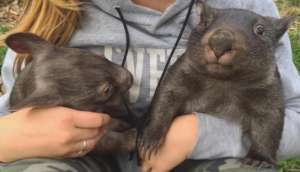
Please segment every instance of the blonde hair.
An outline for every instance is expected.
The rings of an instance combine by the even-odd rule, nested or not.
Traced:
[[[19,32],[29,32],[34,33],[51,42],[60,46],[63,46],[67,44],[80,22],[81,14],[80,7],[82,3],[78,0],[24,0],[23,8],[23,12],[17,26],[5,35],[0,36],[0,46],[4,46],[4,41],[7,36],[14,33]],[[18,54],[16,59],[14,69],[16,72],[20,72],[23,63],[28,63],[32,58],[28,55],[22,55]]]

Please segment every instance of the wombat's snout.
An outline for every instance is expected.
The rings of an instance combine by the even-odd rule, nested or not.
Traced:
[[[126,69],[122,69],[121,72],[119,80],[121,86],[122,84],[123,88],[122,87],[121,92],[125,92],[126,91],[132,86],[133,82],[133,77],[131,73]]]
[[[208,63],[218,63],[222,65],[230,65],[232,62],[234,55],[233,47],[234,45],[235,39],[234,35],[231,31],[224,29],[220,29],[213,31],[208,39],[208,49],[209,55],[207,58]]]
[[[217,58],[221,57],[223,54],[227,52],[232,50],[233,42],[234,42],[234,38],[233,34],[229,31],[224,30],[220,29],[220,30],[215,31],[212,35],[209,40],[209,45],[210,47],[214,52]]]
[[[129,77],[128,81],[129,79],[128,84],[129,89],[132,85],[133,83],[133,77],[131,73],[129,71],[128,74],[128,79]]]

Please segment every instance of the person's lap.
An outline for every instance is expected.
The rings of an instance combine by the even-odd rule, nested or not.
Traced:
[[[174,172],[223,172],[275,172],[279,170],[271,169],[263,169],[253,168],[249,166],[246,166],[241,163],[240,159],[230,158],[221,158],[223,159],[209,160],[188,160],[184,162],[173,170],[171,171]]]
[[[47,159],[43,159],[39,158],[22,160],[11,163],[5,164],[0,164],[0,171],[3,172],[119,172],[120,170],[117,162],[110,158],[86,156],[82,158],[67,159],[61,160]],[[173,170],[172,172],[231,172],[273,172],[277,170],[264,169],[260,169],[260,170],[248,167],[242,166],[239,160],[230,158],[224,158],[226,159],[210,160],[203,161],[195,160],[188,160]],[[124,172],[124,170],[121,171]]]
[[[54,159],[38,158],[21,160],[10,163],[5,164],[5,163],[0,164],[0,171],[3,172],[118,172],[120,171],[116,161],[115,161],[110,158],[105,157],[105,158],[89,156],[86,156],[81,158],[65,159],[62,160]]]

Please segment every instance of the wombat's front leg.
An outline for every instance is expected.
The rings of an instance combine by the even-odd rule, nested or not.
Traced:
[[[126,122],[122,120],[116,118],[112,118],[109,124],[105,126],[105,129],[108,130],[114,131],[121,132],[125,131],[133,127],[134,126],[132,126]]]
[[[250,163],[255,160],[263,162],[254,166],[267,167],[276,167],[276,154],[279,147],[280,142],[283,128],[283,121],[284,115],[282,109],[278,108],[267,114],[260,114],[261,116],[252,117],[250,125],[250,138],[252,142],[249,152],[246,158],[248,158],[244,162],[250,165],[255,165]]]
[[[117,153],[127,153],[133,151],[136,146],[137,129],[133,128],[127,123],[121,120],[114,118],[112,118],[109,124],[105,126],[106,132],[103,137],[99,140],[95,148],[92,153],[94,153],[104,155],[109,155]]]
[[[138,139],[138,150],[140,154],[143,159],[147,157],[150,158],[152,153],[157,153],[158,149],[161,147],[164,142],[167,132],[174,118],[177,114],[180,106],[183,99],[178,92],[171,90],[166,85],[162,88],[161,88],[156,92],[151,105],[150,110],[146,115],[145,124],[139,128],[139,132]]]
[[[93,153],[99,154],[104,155],[102,154],[110,155],[116,153],[126,153],[130,152],[134,150],[136,146],[136,142],[137,130],[134,128],[133,128],[122,132],[109,130],[98,142],[95,149],[94,148]]]

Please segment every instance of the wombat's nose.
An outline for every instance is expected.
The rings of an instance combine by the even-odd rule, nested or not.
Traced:
[[[133,77],[131,73],[129,73],[129,77],[128,86],[131,87],[133,83],[134,82]]]
[[[122,86],[123,86],[122,91],[122,92],[126,91],[132,86],[133,82],[133,77],[132,75],[128,70],[124,69],[122,71],[121,77],[118,79],[120,79],[119,81]]]
[[[214,52],[217,58],[221,57],[223,54],[227,52],[232,50],[233,42],[234,42],[234,38],[233,34],[229,31],[222,29],[218,29],[220,30],[215,31],[209,39],[209,45],[210,47]]]

